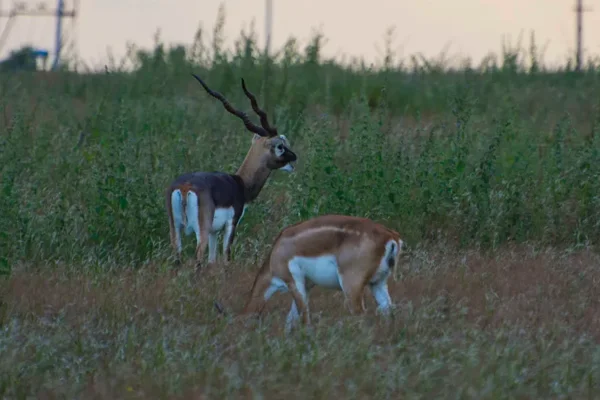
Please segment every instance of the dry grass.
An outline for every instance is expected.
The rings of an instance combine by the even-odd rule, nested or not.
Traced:
[[[597,294],[599,256],[587,251],[568,253],[553,250],[505,249],[488,257],[474,252],[457,252],[442,248],[426,251],[416,250],[406,255],[398,282],[390,281],[390,291],[399,308],[390,322],[373,315],[374,303],[367,294],[368,314],[361,317],[351,316],[343,307],[342,293],[316,289],[310,294],[314,331],[298,330],[286,338],[282,329],[290,298],[280,294],[273,299],[260,320],[223,319],[212,308],[213,299],[218,298],[234,311],[241,308],[252,281],[254,266],[234,264],[227,273],[221,266],[208,271],[197,280],[187,271],[176,274],[157,265],[142,269],[101,273],[78,271],[76,267],[43,266],[46,272],[23,267],[1,284],[2,298],[0,353],[1,393],[8,398],[21,398],[28,395],[40,398],[280,398],[328,398],[342,395],[349,398],[541,398],[584,397],[599,389],[600,309]]]

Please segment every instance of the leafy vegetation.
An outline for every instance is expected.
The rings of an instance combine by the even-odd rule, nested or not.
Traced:
[[[383,62],[375,69],[362,62],[325,59],[321,54],[325,39],[319,32],[303,47],[292,37],[277,53],[267,56],[260,51],[253,30],[242,31],[233,51],[223,48],[223,10],[208,45],[201,29],[192,45],[167,48],[158,40],[152,52],[131,48],[127,58],[97,73],[23,71],[0,75],[0,270],[6,277],[0,284],[0,394],[9,398],[49,395],[102,397],[241,396],[329,397],[338,392],[350,397],[376,396],[509,398],[582,396],[599,390],[598,301],[594,291],[598,258],[593,252],[600,238],[600,67],[592,63],[580,74],[570,67],[547,70],[532,45],[526,61],[519,49],[507,49],[497,62],[493,56],[476,68],[466,62],[455,68],[440,60],[397,60],[388,34]],[[390,292],[400,306],[394,322],[386,324],[371,317],[350,317],[341,306],[342,295],[324,292],[314,300],[313,312],[324,310],[311,336],[302,331],[286,339],[278,330],[290,299],[284,298],[258,326],[216,319],[211,307],[215,295],[240,308],[257,262],[264,256],[277,232],[286,225],[324,213],[361,214],[400,230],[409,247],[406,262]],[[249,147],[251,135],[189,76],[193,70],[240,108],[250,109],[239,82],[242,75],[300,156],[295,174],[274,173],[255,204],[246,213],[233,251],[236,262],[225,270],[217,268],[197,282],[185,273],[172,277],[163,190],[176,175],[191,170],[235,171]],[[192,257],[192,240],[187,239],[187,255]]]

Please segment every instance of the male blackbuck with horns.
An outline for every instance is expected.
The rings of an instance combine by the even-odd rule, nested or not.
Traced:
[[[169,221],[171,243],[177,255],[177,260],[180,264],[182,247],[181,230],[187,235],[196,234],[196,266],[200,267],[208,244],[208,264],[215,263],[217,255],[217,233],[224,230],[223,247],[223,254],[226,264],[230,261],[232,244],[234,240],[236,228],[240,221],[248,204],[255,200],[273,170],[294,171],[293,163],[298,158],[290,148],[287,138],[283,135],[279,135],[277,129],[269,124],[266,113],[259,108],[255,96],[247,89],[243,78],[241,82],[243,91],[250,100],[252,108],[260,117],[261,126],[254,125],[243,111],[234,109],[221,93],[211,90],[197,75],[191,74],[209,94],[219,100],[227,111],[241,119],[248,130],[254,133],[251,146],[243,162],[235,174],[219,172],[193,172],[184,174],[176,178],[166,190],[166,203]]]
[[[259,314],[270,297],[277,292],[290,292],[293,299],[292,305],[287,317],[286,330],[301,316],[304,324],[309,324],[308,291],[315,286],[343,291],[347,304],[354,315],[365,312],[364,291],[368,285],[381,313],[387,314],[393,305],[388,291],[387,280],[393,269],[397,267],[403,242],[400,238],[399,233],[369,219],[342,215],[324,215],[284,228],[276,238],[270,253],[255,278],[250,295],[242,314]],[[226,313],[220,303],[214,302],[218,311]]]

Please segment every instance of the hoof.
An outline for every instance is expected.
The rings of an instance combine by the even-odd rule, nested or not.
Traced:
[[[202,262],[196,262],[195,265],[195,269],[196,273],[198,273],[203,269],[203,265]]]

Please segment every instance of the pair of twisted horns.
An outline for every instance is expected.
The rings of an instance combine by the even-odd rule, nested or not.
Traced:
[[[210,95],[218,99],[223,105],[227,111],[241,119],[248,130],[261,136],[266,137],[273,137],[278,135],[277,129],[269,124],[266,113],[260,109],[254,95],[247,89],[243,77],[241,80],[242,87],[245,94],[250,100],[253,110],[259,115],[262,127],[258,126],[251,122],[247,114],[234,108],[230,104],[221,93],[211,90],[203,81],[203,80],[196,75],[192,73],[192,75],[203,87]]]

